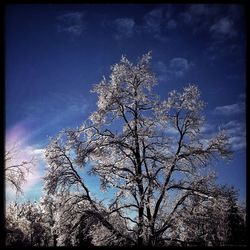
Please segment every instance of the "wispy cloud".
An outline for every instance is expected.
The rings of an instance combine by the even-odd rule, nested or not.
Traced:
[[[240,136],[234,136],[229,138],[229,142],[232,146],[232,148],[234,151],[238,151],[245,148],[246,146],[246,139],[244,135],[244,137]]]
[[[67,94],[58,92],[56,93],[48,93],[47,97],[40,100],[34,101],[31,105],[22,107],[26,113],[25,124],[31,124],[31,128],[28,136],[31,140],[33,136],[34,137],[44,133],[49,130],[52,131],[58,131],[65,127],[71,126],[76,126],[76,124],[79,120],[79,118],[84,116],[88,106],[85,100],[83,95],[71,94]]]
[[[158,74],[157,75],[159,81],[164,81],[169,80],[172,76],[172,74],[169,68],[169,65],[162,61],[158,61],[155,65],[155,69]]]
[[[25,130],[29,129],[28,124],[25,122],[27,121],[22,121],[18,123],[9,130],[6,132],[5,137],[5,148],[7,149],[11,149],[14,145],[18,143],[20,145],[24,144],[27,140],[27,137],[25,136],[27,131]]]
[[[195,33],[205,30],[206,30],[209,25],[213,20],[213,19],[216,15],[218,13],[219,9],[216,5],[202,4],[190,4],[192,5],[187,5],[187,7],[183,12],[179,13],[178,18],[179,22],[186,26],[187,27],[191,28],[192,32]]]
[[[234,63],[238,63],[239,57],[243,57],[245,53],[243,47],[238,45],[235,39],[239,37],[244,37],[244,26],[238,21],[242,19],[243,13],[241,5],[231,5],[219,7],[215,5],[215,10],[213,15],[209,16],[208,20],[202,29],[207,31],[210,36],[207,43],[207,47],[204,51],[205,55],[210,61],[213,64],[217,59],[224,58],[228,58],[228,56],[232,56],[238,59],[231,61]]]
[[[218,5],[206,4],[191,4],[188,9],[189,13],[194,16],[204,17],[204,16],[208,17],[209,16],[213,16],[217,15],[220,9]]]
[[[188,12],[187,11],[179,13],[179,19],[181,22],[182,23],[187,25],[191,25],[191,24],[193,20],[192,15]]]
[[[226,123],[225,123],[220,127],[225,130],[230,134],[237,133],[237,134],[243,132],[243,124],[240,122],[236,120],[231,120],[233,121],[230,121]]]
[[[244,149],[246,146],[246,135],[245,124],[241,122],[234,120],[227,122],[220,127],[228,134],[229,138],[229,142],[231,145],[233,150],[237,151],[240,150]]]
[[[194,4],[190,6],[189,9],[190,13],[194,15],[204,15],[209,14],[209,10],[207,5],[203,4]]]
[[[233,37],[237,35],[237,33],[234,27],[234,21],[227,17],[223,17],[217,21],[211,26],[209,30],[213,37],[216,38],[224,38],[224,37],[228,38]]]
[[[164,133],[171,136],[174,135],[176,135],[174,136],[178,135],[179,131],[173,127],[167,127],[166,129],[165,127]]]
[[[240,18],[236,15],[242,15],[242,11],[240,9],[237,5],[230,5],[226,6],[207,4],[193,4],[189,5],[186,5],[181,12],[176,8],[175,10],[173,5],[160,6],[151,10],[144,15],[142,29],[145,32],[149,34],[154,38],[160,41],[165,42],[169,40],[169,31],[174,32],[174,30],[178,30],[178,28],[187,29],[194,34],[198,34],[211,35],[208,39],[208,43],[215,40],[221,40],[225,38],[230,38],[236,36],[238,32],[236,28],[236,21]]]
[[[233,151],[237,151],[245,149],[246,145],[246,131],[245,124],[246,123],[235,120],[230,121],[222,124],[218,126],[218,125],[208,123],[204,125],[201,129],[201,131],[205,136],[205,138],[201,140],[204,146],[208,145],[209,140],[208,138],[212,137],[217,133],[218,129],[224,131],[228,137],[231,148]]]
[[[81,117],[85,115],[87,105],[82,95],[71,95],[58,92],[56,93],[48,93],[48,95],[41,100],[37,100],[31,105],[21,107],[26,111],[26,115],[22,121],[16,123],[16,125],[6,131],[6,136],[5,140],[6,144],[6,149],[11,148],[15,143],[17,152],[13,160],[10,164],[33,160],[34,165],[31,165],[31,170],[26,177],[27,181],[23,185],[24,196],[21,198],[28,197],[35,197],[40,188],[44,172],[43,171],[45,163],[44,158],[44,147],[48,142],[46,135],[55,136],[53,135],[63,128],[68,127],[74,127]],[[10,200],[15,199],[15,191],[8,185],[6,188],[6,198]]]
[[[238,33],[236,29],[236,23],[240,16],[242,16],[243,11],[239,5],[219,5],[213,4],[215,5],[209,4],[190,4],[192,5],[187,5],[186,9],[178,14],[178,21],[183,25],[191,29],[191,32],[195,34],[203,32],[205,34],[208,30],[210,35],[210,40],[214,41],[215,40],[225,40],[229,38],[235,37]]]
[[[208,123],[203,126],[202,125],[201,131],[204,135],[205,136],[201,141],[204,146],[208,146],[209,140],[209,139],[217,134],[218,130],[223,130],[226,134],[228,136],[229,142],[233,151],[239,151],[245,149],[246,145],[246,133],[245,124],[246,123],[235,120],[231,120],[231,121],[224,123],[220,125],[212,124]]]
[[[114,39],[118,40],[127,39],[132,37],[138,33],[142,29],[136,23],[134,19],[129,17],[124,17],[113,19],[108,19],[107,16],[104,16],[102,20],[101,25],[103,28],[108,29]]]
[[[219,39],[214,39],[210,40],[207,47],[204,51],[204,55],[211,61],[209,62],[213,64],[215,60],[223,58],[227,61],[230,56],[230,58],[232,64],[236,64],[241,61],[244,58],[245,54],[244,55],[245,51],[244,46],[243,47],[238,44],[234,43],[228,43],[225,41],[229,40],[225,37],[221,36],[222,37],[216,37]],[[225,77],[229,79],[235,79],[240,77],[233,72]],[[236,59],[232,61],[232,57]]]
[[[113,21],[113,26],[115,30],[115,32],[114,36],[116,39],[129,38],[133,36],[134,34],[135,26],[135,22],[133,18],[118,18]]]
[[[183,76],[190,68],[193,64],[189,62],[186,58],[178,57],[171,59],[170,63],[169,65],[171,70],[175,75],[179,77],[179,76]]]
[[[144,15],[144,23],[142,29],[145,33],[149,33],[150,34],[157,40],[163,42],[165,42],[169,40],[169,38],[168,34],[170,30],[175,30],[178,26],[178,21],[175,19],[173,5],[169,5],[166,7],[156,8],[150,11]]]
[[[238,96],[238,98],[245,101],[246,97],[246,93],[240,93]]]
[[[177,27],[177,21],[173,19],[172,19],[168,21],[167,24],[167,28],[170,29],[176,29]]]
[[[83,32],[86,28],[86,22],[83,21],[84,14],[81,12],[70,12],[63,15],[58,16],[57,19],[57,25],[56,25],[58,33],[59,32],[66,33],[75,37],[77,37],[81,36]]]
[[[215,130],[215,125],[213,124],[207,123],[203,125],[200,130],[202,133],[209,133]]]
[[[237,103],[223,106],[219,106],[215,108],[214,113],[214,114],[225,115],[225,116],[236,115],[244,112],[245,111],[245,107],[243,102],[239,103]]]
[[[162,62],[164,61],[158,61],[155,66],[157,73],[158,71],[159,76],[159,80],[164,80],[169,79],[173,77],[183,77],[190,69],[190,68],[194,66],[194,64],[187,59],[182,57],[175,57],[177,58],[173,58],[167,63]]]
[[[158,34],[161,32],[161,25],[163,21],[163,10],[159,8],[158,9],[154,9],[147,13],[146,14],[144,17],[144,21],[145,21],[144,27],[147,32],[150,32]]]
[[[29,172],[26,172],[25,178],[26,180],[24,184],[21,187],[25,197],[25,194],[33,189],[38,183],[42,181],[43,174],[40,168],[41,164],[44,164],[44,154],[43,156],[44,149],[37,147],[34,145],[29,145],[27,140],[23,140],[30,132],[27,127],[25,127],[23,123],[18,124],[6,133],[5,144],[5,148],[6,152],[11,152],[12,158],[5,163],[6,167],[19,164],[23,162],[32,162],[32,164],[29,164]],[[6,200],[12,200],[16,198],[16,191],[7,181],[6,186]]]

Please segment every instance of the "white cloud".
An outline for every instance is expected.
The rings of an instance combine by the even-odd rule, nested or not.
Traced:
[[[228,134],[231,135],[239,134],[244,133],[245,128],[243,124],[238,121],[234,120],[233,120],[231,121],[230,121],[226,123],[222,124],[221,128],[226,131],[227,131]]]
[[[163,10],[161,9],[153,9],[153,10],[147,13],[144,17],[145,23],[145,27],[146,31],[156,33],[160,33],[161,31],[161,26],[163,18]]]
[[[241,94],[240,93],[238,97],[240,98],[238,99],[245,100],[246,98],[246,93],[242,93]]]
[[[195,65],[192,62],[188,61],[188,59],[180,57],[175,57],[177,58],[172,58],[167,64],[162,61],[158,61],[155,66],[155,68],[158,73],[158,78],[160,81],[163,80],[169,79],[173,77],[181,77],[185,75],[190,69],[190,68]]]
[[[225,40],[232,37],[236,36],[237,32],[235,28],[235,24],[238,18],[242,15],[242,11],[240,6],[235,5],[229,6],[231,5],[225,6],[216,5],[208,4],[190,4],[192,5],[187,5],[186,9],[178,15],[180,26],[184,25],[190,28],[194,34],[200,33],[204,33],[208,31],[210,32],[212,40]]]
[[[202,133],[205,133],[213,131],[215,129],[215,125],[208,123],[207,123],[203,125],[200,130]]]
[[[169,40],[169,38],[166,31],[171,29],[174,30],[177,26],[177,21],[172,18],[171,20],[172,13],[173,15],[172,5],[168,5],[168,7],[164,8],[156,8],[145,14],[144,19],[144,23],[142,29],[145,33],[149,33],[153,38],[161,42],[165,42]]]
[[[211,36],[211,40],[208,44],[208,45],[204,51],[204,54],[207,58],[211,60],[211,64],[215,60],[223,58],[224,60],[228,60],[229,56],[236,59],[236,60],[231,62],[236,65],[238,62],[238,58],[242,56],[242,47],[237,44],[231,43],[227,43],[227,39],[228,40],[226,36]],[[239,80],[242,76],[237,74],[233,71],[226,75],[226,78],[231,79]]]
[[[179,15],[179,17],[181,21],[182,22],[187,25],[190,25],[191,24],[193,20],[192,15],[188,12],[181,12]]]
[[[213,16],[217,14],[219,10],[218,6],[209,4],[193,4],[189,6],[188,11],[192,16],[197,16],[195,17],[204,18],[202,17],[207,16],[206,19],[209,16]]]
[[[233,121],[230,121],[222,125],[223,128],[227,129],[233,127],[239,127],[240,125],[241,124],[237,121],[235,120],[231,120]]]
[[[83,22],[83,16],[84,16],[82,12],[71,12],[67,13],[58,17],[57,20],[58,20],[57,25],[57,31],[60,32],[66,33],[74,36],[77,37],[81,36],[83,32],[86,28],[86,24],[87,23]]]
[[[76,126],[75,123],[79,117],[84,116],[88,105],[84,99],[84,97],[82,94],[70,93],[66,93],[54,92],[48,94],[45,98],[38,100],[31,105],[27,106],[23,106],[24,111],[27,117],[26,116],[27,124],[30,120],[34,124],[30,132],[26,134],[23,138],[31,138],[36,136],[42,133],[49,128],[53,128],[56,132],[60,130],[66,126]]]
[[[162,61],[158,61],[155,65],[155,70],[156,70],[158,74],[157,75],[159,81],[164,81],[169,79],[171,74],[171,73],[169,69],[167,64],[166,64]]]
[[[205,139],[200,139],[200,142],[204,148],[207,148],[209,146],[210,140],[208,139],[203,138]]]
[[[160,72],[161,73],[166,73],[167,72],[167,68],[168,68],[166,64],[162,61],[158,61],[155,66],[156,66],[156,70]]]
[[[135,26],[135,22],[134,19],[130,18],[117,18],[119,19],[115,19],[113,23],[114,27],[115,27],[116,33],[114,36],[116,39],[127,38],[132,37],[134,33]]]
[[[195,4],[191,5],[189,9],[192,14],[201,15],[205,14],[207,13],[207,9],[205,5],[203,4]]]
[[[178,130],[173,127],[167,127],[164,131],[164,133],[171,135],[175,135],[179,134]]]
[[[219,106],[215,108],[214,113],[214,114],[227,115],[225,116],[230,115],[234,115],[238,114],[243,113],[245,109],[244,107],[244,103],[236,103],[234,104],[222,106]]]
[[[229,138],[229,142],[232,146],[232,150],[237,151],[238,151],[245,148],[246,146],[246,138],[243,136],[233,136]]]
[[[39,165],[42,163],[44,163],[44,149],[38,148],[36,148],[32,146],[28,146],[25,150],[26,150],[27,154],[33,157],[34,163],[33,167],[31,169],[30,173],[27,175],[26,180],[27,180],[23,187],[24,191],[25,192],[26,192],[32,189],[41,179],[43,175],[39,169]]]
[[[219,126],[218,130],[223,130],[226,134],[228,136],[229,142],[233,151],[239,151],[245,149],[246,145],[246,133],[245,124],[242,122],[236,120],[232,120]],[[209,137],[213,137],[217,132],[215,130],[215,125],[209,124],[206,125],[202,127],[201,132],[203,132]],[[208,138],[205,138],[199,141],[205,146],[208,146],[209,140]]]
[[[190,6],[189,4],[185,11],[179,14],[179,18],[180,22],[194,29],[193,32],[195,31],[196,32],[202,30],[206,28],[207,30],[207,26],[210,20],[217,14],[219,10],[218,6],[214,5],[204,4],[191,4]]]
[[[192,62],[191,64],[186,58],[177,57],[179,58],[175,58],[171,59],[169,66],[171,71],[177,76],[179,77],[184,75],[190,68],[192,66]]]
[[[39,168],[40,164],[44,164],[44,149],[33,147],[35,146],[28,146],[23,143],[21,144],[16,144],[15,151],[15,153],[13,153],[13,158],[5,163],[8,166],[19,164],[22,162],[32,162],[32,164],[27,165],[29,169],[29,171],[24,173],[26,173],[25,178],[26,180],[21,187],[24,194],[24,195],[28,192],[32,190],[41,180],[43,175],[40,169]],[[8,183],[6,183],[6,196],[7,200],[12,200],[15,198],[16,192],[13,188],[13,186]],[[5,139],[7,139],[6,150],[9,150],[12,146],[8,144],[8,137]]]
[[[33,192],[39,183],[41,183],[43,175],[43,167],[45,163],[44,158],[44,148],[36,144],[36,145],[30,143],[29,140],[31,132],[28,122],[20,122],[10,129],[6,131],[5,142],[5,152],[10,152],[10,157],[5,163],[6,167],[20,164],[23,162],[27,162],[26,166],[29,171],[26,171],[26,168],[23,168],[25,175],[26,181],[22,184],[21,188],[23,192],[24,196],[21,197],[24,198],[29,192]],[[10,183],[6,182],[6,200],[14,200],[16,197],[16,191]]]
[[[177,25],[177,22],[173,19],[172,19],[168,21],[167,24],[167,28],[170,29],[176,29]]]
[[[210,29],[209,29],[212,35],[213,36],[217,38],[222,37],[232,37],[236,35],[237,33],[235,29],[234,28],[234,24],[233,20],[232,20],[227,17],[224,17],[220,19],[211,26]]]
[[[246,145],[246,133],[245,124],[241,122],[234,120],[233,120],[221,125],[223,126],[220,127],[226,132],[229,137],[229,142],[231,145],[233,150],[237,151],[238,150],[244,149]]]

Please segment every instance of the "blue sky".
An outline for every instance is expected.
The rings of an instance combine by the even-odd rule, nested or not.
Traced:
[[[197,84],[201,91],[203,99],[206,103],[205,112],[207,123],[204,129],[207,134],[213,134],[220,126],[230,134],[232,146],[235,151],[233,159],[228,163],[219,161],[215,167],[218,172],[218,182],[233,185],[239,190],[241,199],[245,199],[246,191],[246,167],[245,110],[246,81],[245,76],[245,41],[246,43],[244,5],[188,4],[169,5],[165,4],[105,4],[59,5],[47,4],[19,5],[6,5],[5,16],[5,73],[6,143],[18,141],[22,150],[27,150],[21,155],[29,157],[32,150],[39,159],[33,175],[29,177],[25,189],[25,199],[34,199],[40,196],[44,171],[44,163],[42,159],[43,148],[49,143],[48,136],[55,136],[61,129],[80,125],[95,110],[97,97],[90,93],[92,86],[100,81],[103,75],[109,76],[110,66],[119,61],[122,55],[126,55],[130,61],[136,61],[142,54],[152,51],[152,67],[158,78],[159,85],[155,90],[162,98],[166,98],[169,91],[174,89],[179,90],[191,83]],[[11,193],[7,193],[7,199],[12,199]]]

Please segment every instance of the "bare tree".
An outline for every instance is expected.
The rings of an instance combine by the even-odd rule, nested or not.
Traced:
[[[163,237],[176,227],[176,215],[180,213],[184,206],[186,200],[191,197],[208,197],[213,196],[214,182],[209,170],[209,164],[211,160],[219,156],[228,157],[231,153],[226,135],[222,131],[210,138],[203,135],[201,129],[204,123],[204,118],[202,112],[204,105],[198,87],[192,84],[184,88],[182,92],[172,91],[166,100],[162,101],[151,90],[156,84],[156,79],[150,68],[151,53],[142,56],[138,63],[134,65],[123,56],[120,62],[114,65],[109,79],[104,78],[99,84],[95,85],[93,92],[98,93],[97,111],[91,114],[90,119],[79,128],[72,130],[64,130],[55,138],[47,148],[45,155],[49,166],[45,179],[45,189],[52,194],[66,190],[81,192],[81,199],[87,200],[91,207],[85,211],[94,216],[107,228],[113,233],[133,244],[140,246],[145,245],[157,245]],[[116,194],[105,211],[98,207],[98,202],[93,198],[80,172],[91,163],[91,173],[99,177],[104,191],[111,189]],[[116,224],[110,222],[110,218],[113,213],[118,214],[126,226],[126,230],[119,230]]]

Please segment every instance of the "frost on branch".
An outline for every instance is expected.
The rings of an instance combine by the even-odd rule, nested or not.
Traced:
[[[5,153],[5,161],[4,168],[6,184],[11,186],[12,187],[13,187],[17,194],[19,194],[23,192],[23,185],[26,181],[28,173],[31,172],[32,165],[34,165],[34,160],[33,158],[29,160],[22,160],[18,159],[20,158],[18,154],[20,149],[19,150],[16,144],[9,148],[6,148]]]
[[[214,176],[209,167],[212,159],[219,157],[228,157],[231,152],[226,135],[221,132],[214,136],[205,135],[201,129],[205,121],[203,111],[204,103],[201,99],[201,93],[195,84],[185,87],[181,92],[171,91],[165,101],[152,92],[156,84],[155,75],[150,70],[151,53],[147,53],[135,65],[123,56],[120,62],[111,67],[111,74],[108,80],[104,77],[99,84],[95,85],[93,91],[98,95],[97,110],[90,115],[89,120],[79,128],[63,131],[51,142],[46,151],[46,156],[48,167],[45,179],[45,190],[50,194],[55,194],[69,192],[69,196],[75,206],[79,205],[83,211],[81,215],[88,214],[94,221],[93,227],[89,227],[90,232],[99,227],[98,233],[103,239],[98,239],[97,235],[92,238],[92,242],[96,245],[103,245],[108,244],[107,239],[118,241],[117,245],[127,244],[132,245],[164,245],[175,242],[181,242],[186,237],[182,230],[186,227],[185,220],[189,217],[185,211],[195,211],[195,207],[199,201],[201,214],[205,216],[204,209],[208,203],[213,207],[210,200],[216,198],[215,190],[216,186]],[[106,206],[100,206],[99,201],[91,196],[91,187],[87,187],[81,172],[87,166],[91,167],[89,173],[94,174],[99,178],[102,189],[113,194],[113,198],[110,202],[106,201]],[[81,218],[76,216],[74,223],[80,223]],[[115,223],[114,216],[120,221],[119,225]],[[60,238],[60,242],[65,242],[66,238]],[[73,196],[71,192],[76,192],[78,197]],[[71,210],[70,202],[66,212]],[[183,213],[187,218],[182,218]],[[122,229],[118,226],[122,224]]]
[[[149,65],[151,57],[150,52],[142,57],[136,65],[133,65],[127,58],[123,56],[120,62],[111,67],[111,74],[108,81],[104,76],[102,81],[94,86],[93,92],[98,93],[98,100],[97,104],[98,108],[98,111],[94,112],[90,117],[93,123],[97,125],[104,121],[111,122],[115,118],[119,117],[123,117],[124,113],[128,111],[132,113],[135,108],[135,101],[142,109],[150,105],[150,102],[148,102],[151,88],[156,84],[156,80],[154,74],[150,70]]]

